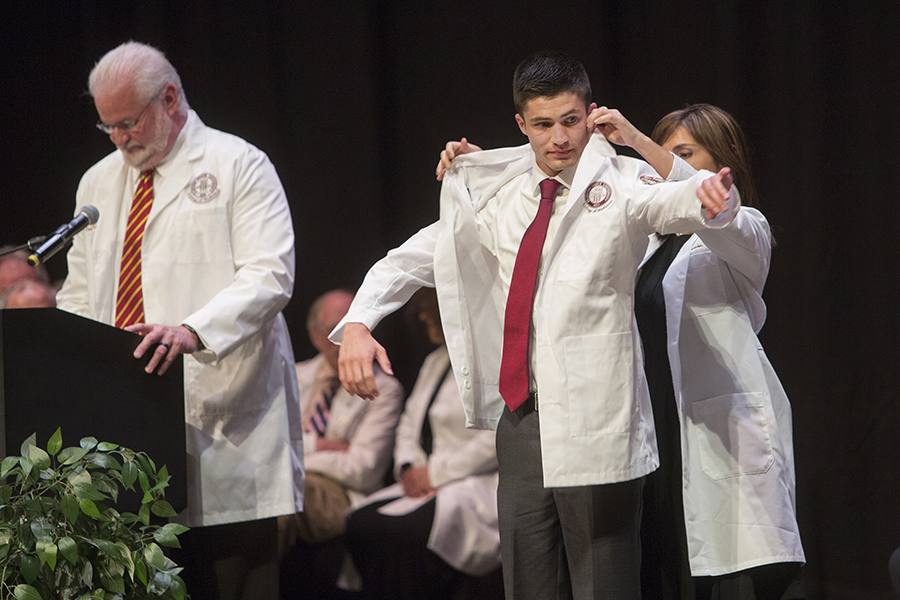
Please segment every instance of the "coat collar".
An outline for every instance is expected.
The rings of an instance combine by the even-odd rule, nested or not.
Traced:
[[[191,182],[193,175],[192,163],[202,158],[205,150],[205,141],[202,136],[205,126],[195,112],[190,110],[187,120],[170,152],[156,168],[157,174],[154,180],[154,204],[150,219],[161,210],[176,199],[183,189]]]

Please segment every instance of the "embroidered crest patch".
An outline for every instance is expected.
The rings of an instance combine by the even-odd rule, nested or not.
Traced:
[[[584,196],[584,206],[590,212],[596,212],[607,208],[611,203],[611,187],[606,182],[593,182],[586,190]]]
[[[204,173],[194,178],[190,184],[189,196],[190,200],[196,203],[204,203],[209,202],[217,197],[220,193],[218,186],[216,177],[209,173]]]
[[[665,179],[657,176],[643,175],[638,178],[641,182],[647,185],[653,185],[665,182]]]

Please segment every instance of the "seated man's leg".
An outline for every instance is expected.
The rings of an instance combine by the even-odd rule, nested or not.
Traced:
[[[562,533],[552,490],[544,489],[538,417],[531,402],[527,402],[513,413],[506,407],[497,429],[497,451],[499,466],[498,507],[504,586],[507,600],[560,600],[571,598],[571,590],[566,567]]]
[[[559,513],[572,583],[573,597],[577,600],[594,598],[632,600],[640,600],[640,569],[641,557],[640,534],[641,506],[643,478],[619,483],[553,489]]]

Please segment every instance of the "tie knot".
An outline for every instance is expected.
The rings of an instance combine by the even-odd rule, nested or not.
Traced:
[[[560,182],[554,179],[547,178],[541,181],[539,185],[541,192],[541,200],[554,200],[556,196],[556,193],[560,185]]]
[[[147,170],[142,172],[141,175],[141,179],[142,181],[151,180],[152,182],[153,173],[153,169],[149,169]]]

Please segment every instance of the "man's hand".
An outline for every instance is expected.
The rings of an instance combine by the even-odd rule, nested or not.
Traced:
[[[385,350],[373,337],[366,326],[361,323],[346,323],[344,329],[338,358],[339,377],[342,385],[351,395],[370,400],[378,396],[378,391],[374,378],[373,361],[377,360],[383,371],[389,375],[393,375],[392,369]]]
[[[730,197],[730,189],[733,183],[733,179],[729,167],[723,167],[719,172],[703,181],[698,189],[696,193],[703,207],[706,211],[707,218],[711,220],[720,213],[728,210],[727,202]]]
[[[464,154],[479,151],[483,149],[476,145],[468,143],[467,139],[464,137],[458,142],[452,141],[447,143],[440,156],[440,160],[436,168],[436,177],[438,181],[441,181],[446,170],[450,168],[452,162],[455,157]]]
[[[589,132],[593,132],[595,128],[602,132],[608,141],[615,144],[634,147],[642,142],[646,136],[636,128],[616,109],[609,109],[605,106],[594,109],[587,118],[587,128]]]
[[[405,495],[412,497],[420,497],[425,496],[434,492],[434,490],[431,486],[428,477],[428,470],[426,465],[421,467],[411,467],[406,469],[401,475],[401,482]]]
[[[178,355],[196,351],[199,346],[199,341],[195,334],[180,326],[174,327],[156,324],[139,323],[124,328],[128,331],[139,334],[144,337],[134,352],[134,357],[139,359],[153,346],[158,344],[144,371],[149,374],[156,371],[158,375],[163,375]]]

